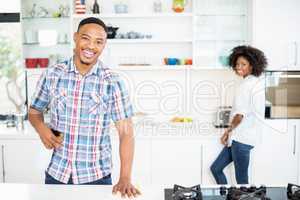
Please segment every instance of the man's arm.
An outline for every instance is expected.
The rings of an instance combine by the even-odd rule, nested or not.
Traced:
[[[120,175],[119,182],[115,185],[113,189],[113,193],[116,193],[117,191],[121,192],[122,197],[125,197],[126,194],[129,197],[137,195],[141,193],[131,184],[131,174],[134,152],[134,145],[133,126],[131,118],[126,119],[122,120],[116,122],[115,124],[119,134],[119,140],[120,142],[119,149],[121,165],[120,170]]]
[[[58,148],[62,146],[62,138],[56,137],[52,132],[50,128],[48,128],[44,121],[43,113],[31,107],[29,110],[29,120],[31,124],[35,129],[40,137],[44,145],[47,149]]]

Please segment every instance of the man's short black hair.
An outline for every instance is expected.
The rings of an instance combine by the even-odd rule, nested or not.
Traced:
[[[80,29],[83,25],[88,24],[97,24],[102,27],[105,31],[107,34],[107,27],[103,21],[98,18],[93,17],[90,17],[86,18],[82,20],[81,21],[78,26],[77,32],[79,32]]]

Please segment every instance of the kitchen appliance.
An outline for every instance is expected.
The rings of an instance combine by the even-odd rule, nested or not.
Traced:
[[[300,200],[300,186],[298,185],[290,184],[289,182],[287,189],[287,195],[288,199],[293,200]]]
[[[176,200],[188,200],[186,199],[193,200],[202,200],[202,196],[201,189],[200,185],[198,185],[191,187],[185,187],[177,185],[174,185],[173,190],[171,191],[167,189],[165,191],[165,199],[167,200],[171,199]]]
[[[292,119],[300,119],[300,71],[267,71],[265,74],[266,87],[265,88],[265,117],[267,118],[278,119],[282,118],[287,119],[285,118]]]
[[[229,127],[230,123],[230,115],[232,108],[231,106],[220,106],[217,111],[216,114],[215,124],[214,124],[216,128],[225,128]]]
[[[224,186],[212,188],[213,187],[207,188],[202,188],[198,185],[190,188],[174,185],[173,189],[171,188],[166,188],[164,191],[165,196],[165,200],[224,200],[265,200],[288,200],[287,189],[284,187],[268,187],[262,186],[258,187],[254,186],[246,186],[234,187],[236,186],[226,187]],[[296,199],[291,199],[294,200]]]
[[[107,38],[110,39],[114,39],[116,37],[117,31],[119,28],[119,27],[108,26],[107,29]]]
[[[247,187],[243,186],[239,188],[233,187],[228,188],[224,187],[221,187],[220,190],[220,194],[222,195],[226,195],[226,199],[229,200],[252,199],[271,200],[271,199],[266,196],[266,190],[267,190],[265,186],[260,186],[262,187],[257,188],[254,186]]]

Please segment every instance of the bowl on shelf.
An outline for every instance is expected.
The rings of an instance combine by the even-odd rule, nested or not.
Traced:
[[[164,63],[167,65],[177,65],[179,63],[179,59],[175,58],[164,58]]]
[[[114,7],[115,13],[119,14],[128,13],[128,5],[127,5],[124,3],[118,3],[120,4],[115,4]]]
[[[193,60],[190,58],[186,59],[185,60],[185,65],[192,65],[193,64]]]
[[[49,59],[47,58],[39,58],[38,61],[40,68],[44,68],[48,67],[49,61]]]
[[[223,66],[229,66],[229,56],[224,55],[220,55],[218,59],[219,59],[220,64]]]
[[[26,58],[25,61],[26,68],[36,68],[38,63],[38,59],[36,58]]]

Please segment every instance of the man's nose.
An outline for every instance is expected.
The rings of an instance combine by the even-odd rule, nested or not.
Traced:
[[[88,46],[90,49],[94,49],[96,44],[95,43],[94,41],[89,41]]]

